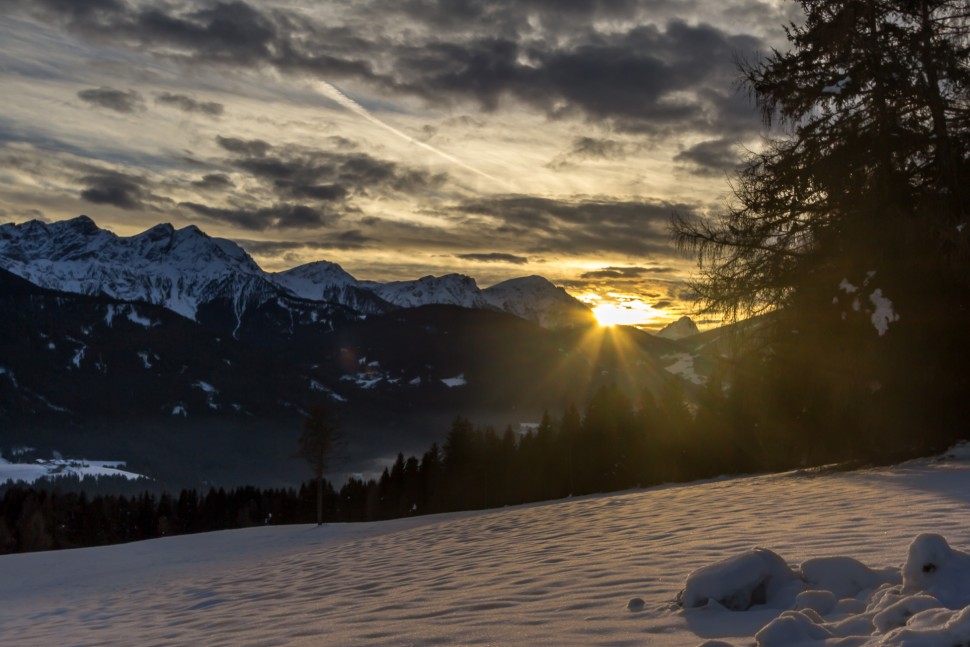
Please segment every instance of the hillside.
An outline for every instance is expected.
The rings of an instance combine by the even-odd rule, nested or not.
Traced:
[[[729,479],[472,513],[460,513],[367,524],[271,527],[185,536],[108,547],[0,557],[0,628],[5,640],[21,645],[57,644],[66,640],[86,644],[124,645],[132,642],[223,645],[288,644],[386,645],[390,644],[635,645],[696,646],[706,638],[719,638],[737,646],[752,644],[752,635],[784,610],[766,605],[739,613],[712,605],[684,612],[674,602],[690,572],[759,545],[771,549],[794,565],[816,557],[852,557],[871,567],[890,567],[886,577],[897,578],[913,538],[929,529],[948,537],[956,549],[970,549],[970,465],[965,451],[948,459],[915,461],[898,467],[857,472],[797,473]],[[966,621],[948,634],[941,627],[955,614],[938,609],[922,620],[924,642],[900,643],[898,630],[885,644],[954,644],[965,639]],[[791,622],[805,633],[780,632],[774,646],[800,644],[821,647],[824,633],[805,613]],[[859,603],[845,603],[840,617],[865,626]],[[953,552],[949,562],[939,561],[940,578],[951,578],[961,558]],[[863,635],[845,644],[862,645],[885,637],[891,627],[873,638]],[[844,574],[829,581],[852,588]],[[836,560],[841,574],[855,562]],[[869,591],[842,592],[865,600]]]

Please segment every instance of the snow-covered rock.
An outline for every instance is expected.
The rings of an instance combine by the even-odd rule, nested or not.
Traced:
[[[772,606],[791,604],[799,591],[792,591],[792,585],[798,582],[798,577],[783,559],[772,551],[762,548],[756,548],[747,552],[701,568],[691,574],[687,579],[685,587],[678,597],[680,604],[687,609],[700,607],[714,603],[729,610],[742,611],[757,605],[768,604]]]
[[[698,327],[692,319],[686,315],[674,322],[669,324],[658,332],[657,336],[668,339],[677,340],[699,333]]]

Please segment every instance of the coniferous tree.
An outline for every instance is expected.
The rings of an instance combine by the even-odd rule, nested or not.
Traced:
[[[786,29],[791,49],[742,66],[744,80],[768,124],[782,129],[760,154],[753,155],[734,183],[734,204],[713,223],[676,219],[674,226],[679,242],[697,253],[702,273],[694,286],[709,310],[733,318],[771,312],[770,345],[758,399],[765,410],[752,433],[773,467],[866,455],[881,459],[941,447],[963,430],[958,422],[970,412],[963,396],[970,384],[965,331],[970,324],[970,187],[970,23],[965,0],[800,0],[806,21]]]

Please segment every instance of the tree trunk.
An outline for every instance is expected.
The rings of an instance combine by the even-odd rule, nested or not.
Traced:
[[[317,520],[317,525],[319,526],[323,524],[323,475],[318,473],[317,478],[316,514]]]

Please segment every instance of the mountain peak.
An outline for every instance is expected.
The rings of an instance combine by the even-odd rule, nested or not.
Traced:
[[[65,225],[81,231],[100,231],[100,230],[92,219],[86,215],[82,214],[72,219],[65,221]]]
[[[508,280],[492,286],[482,292],[485,298],[492,306],[536,323],[544,327],[555,328],[591,324],[593,319],[591,312],[587,306],[567,293],[565,289],[556,286],[546,278],[536,275],[532,275]]]
[[[665,327],[657,333],[656,336],[672,340],[677,340],[699,333],[696,323],[688,316],[682,316],[681,318]]]
[[[402,307],[415,307],[423,305],[436,304],[455,305],[468,308],[490,308],[489,304],[478,287],[474,278],[459,273],[452,273],[438,277],[430,275],[411,281],[400,281],[385,283],[366,282],[361,285],[370,290],[389,303]]]

